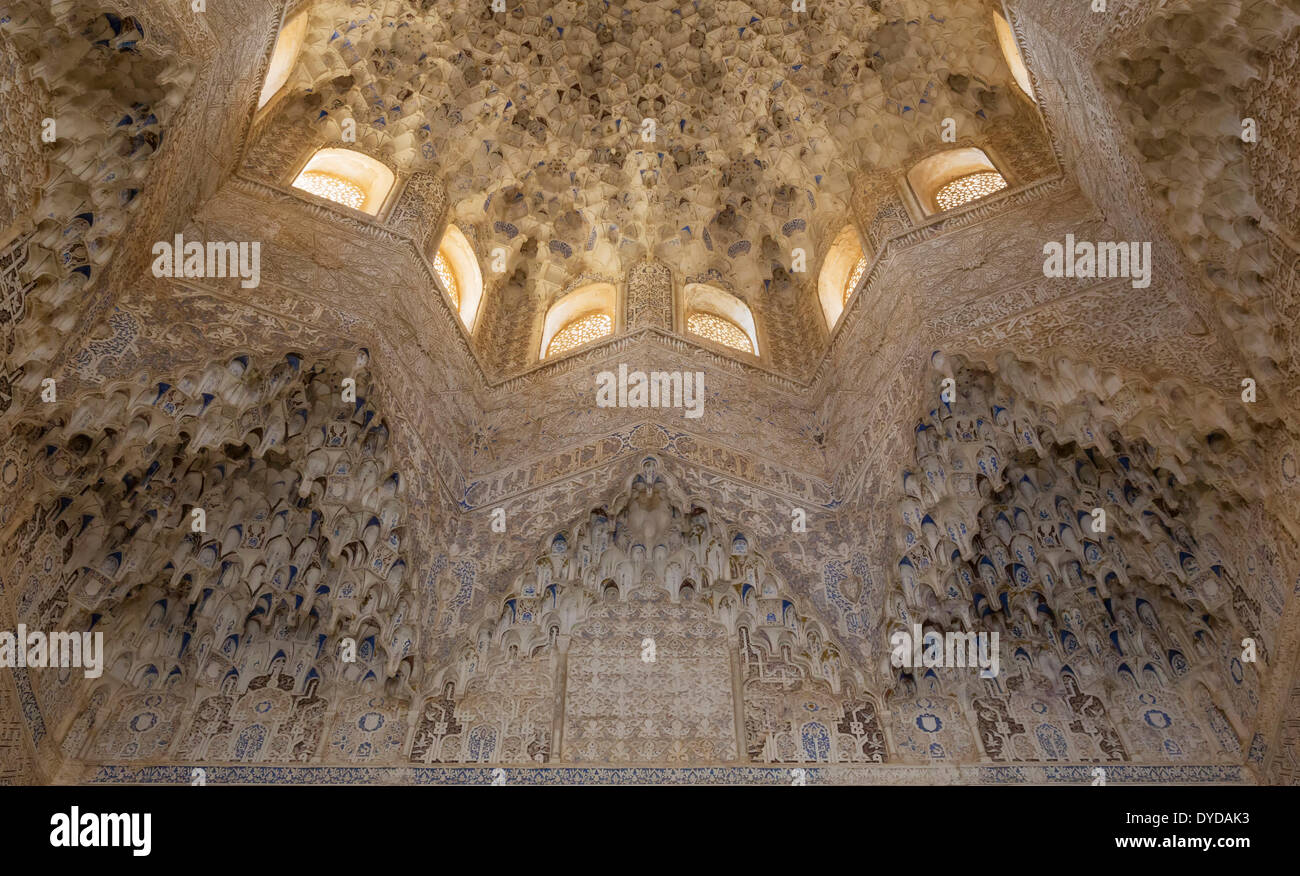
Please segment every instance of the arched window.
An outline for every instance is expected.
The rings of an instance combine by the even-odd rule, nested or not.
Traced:
[[[844,285],[843,292],[843,302],[846,303],[851,295],[853,293],[866,270],[867,262],[865,255],[858,258],[854,265],[853,271]]]
[[[1015,39],[1014,33],[1007,19],[998,11],[994,10],[994,21],[1000,47],[1003,55],[1018,86],[1031,100],[1036,101],[1028,71]]]
[[[696,311],[689,314],[687,322],[687,328],[689,332],[729,347],[748,353],[753,353],[753,347],[748,336],[736,325],[728,320],[700,311]]]
[[[685,304],[685,324],[687,332],[730,348],[757,356],[759,348],[755,323],[751,309],[737,297],[715,287],[699,283],[690,283],[685,287],[683,296]]]
[[[434,263],[434,269],[445,290],[455,306],[458,310],[461,299],[458,282],[448,260],[445,256],[443,250],[439,249],[435,256]]]
[[[293,187],[324,199],[373,215],[377,215],[394,185],[395,176],[392,170],[377,160],[357,151],[340,148],[322,148],[315,153],[292,183]]]
[[[615,287],[608,283],[593,283],[574,290],[552,305],[545,318],[540,348],[542,358],[554,357],[614,333]]]
[[[326,172],[317,170],[302,173],[295,182],[295,186],[317,196],[360,210],[365,203],[365,194],[360,186],[342,177]]]
[[[995,171],[973,173],[948,182],[935,192],[935,201],[942,210],[951,210],[1006,188],[1006,183],[1001,174]]]
[[[551,340],[547,348],[546,357],[558,355],[612,334],[612,316],[606,312],[593,312],[576,318],[567,323]]]
[[[300,13],[285,23],[277,37],[262,89],[259,97],[258,108],[265,106],[285,84],[294,67],[305,36],[308,19],[307,13]]]
[[[868,266],[868,259],[861,246],[856,228],[852,224],[844,226],[834,240],[822,265],[818,280],[818,295],[827,324],[828,329],[833,328],[837,323],[847,302],[857,287]]]
[[[454,224],[448,224],[432,261],[434,270],[440,283],[450,299],[467,331],[473,331],[481,300],[483,287],[482,274],[475,251],[464,234]]]
[[[908,183],[925,213],[929,215],[958,208],[1007,188],[1006,180],[981,148],[967,147],[938,153],[918,163],[907,173]]]

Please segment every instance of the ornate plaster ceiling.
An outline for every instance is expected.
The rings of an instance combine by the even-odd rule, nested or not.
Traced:
[[[584,274],[618,278],[646,255],[668,260],[686,276],[709,277],[751,296],[789,268],[791,249],[835,233],[846,220],[853,179],[864,170],[888,170],[940,143],[941,121],[951,117],[963,138],[1003,127],[1025,108],[996,42],[990,11],[981,1],[817,3],[796,14],[784,0],[685,3],[661,2],[519,3],[494,16],[480,3],[427,4],[387,1],[315,5],[303,53],[279,112],[336,137],[345,118],[356,120],[359,141],[405,170],[435,169],[444,176],[455,221],[482,225],[493,244],[510,248],[508,273],[521,263],[540,298]]]
[[[989,3],[730,3],[516,4],[381,2],[230,3],[201,20],[155,0],[124,0],[114,12],[29,2],[0,23],[6,118],[21,133],[38,129],[46,105],[72,123],[63,142],[37,148],[20,136],[4,143],[4,366],[0,373],[0,624],[82,625],[93,611],[116,637],[103,687],[26,676],[0,687],[0,714],[20,778],[84,778],[80,757],[128,761],[161,748],[169,759],[419,764],[481,759],[485,751],[435,728],[494,716],[511,759],[626,760],[618,740],[561,739],[548,684],[569,640],[621,631],[642,582],[656,582],[655,609],[709,627],[707,664],[720,670],[729,647],[745,673],[730,712],[709,686],[692,689],[716,726],[671,755],[775,763],[825,754],[787,719],[810,702],[838,721],[828,734],[842,763],[934,764],[925,717],[943,716],[942,754],[965,765],[1054,760],[1156,763],[1173,778],[1296,780],[1288,715],[1300,714],[1296,431],[1300,249],[1295,238],[1295,140],[1281,108],[1295,83],[1295,3],[1259,2],[1223,11],[1122,1],[1103,17],[1048,0],[1010,7],[1041,105],[1020,93],[997,47]],[[595,276],[661,311],[694,279],[720,284],[750,303],[770,353],[758,363],[695,342],[667,319],[629,320],[628,334],[539,365],[532,332],[558,291]],[[352,120],[360,148],[389,164],[404,182],[391,211],[370,221],[287,192],[285,173]],[[1013,187],[990,201],[933,218],[907,211],[897,182],[909,166],[940,148],[943,119],[1000,158]],[[1004,683],[902,672],[880,658],[886,635],[903,623],[999,630],[1018,652]],[[1124,282],[1060,283],[1041,271],[1041,243],[1070,234],[1151,241],[1160,280],[1141,291]],[[592,406],[593,375],[626,362],[709,373],[706,416]],[[502,245],[508,265],[488,278],[484,322],[469,333],[437,292],[425,263],[447,220],[464,229],[481,261]],[[148,275],[150,245],[182,230],[190,238],[262,241],[265,284]],[[860,288],[832,332],[816,312],[815,279],[827,246],[847,223],[874,252]],[[266,747],[205,726],[191,707],[253,709],[269,687],[293,710]],[[259,113],[261,77],[284,14],[310,16],[305,44],[284,90]],[[1267,122],[1256,152],[1234,139],[1239,103]],[[133,717],[165,683],[164,720],[142,732]],[[1086,517],[1097,504],[1112,508],[1110,537],[1089,537]],[[595,677],[574,672],[578,709],[597,710]],[[1262,661],[1238,673],[1235,642],[1257,636]],[[1061,738],[1022,732],[1036,701]],[[343,635],[368,644],[357,666],[333,657]],[[205,506],[213,536],[179,526],[194,504]],[[793,246],[812,253],[805,277],[786,270]],[[1158,733],[1144,697],[1156,697],[1172,731]],[[934,401],[942,377],[958,383],[955,401]],[[1240,396],[1241,376],[1258,379],[1258,402]],[[703,604],[680,606],[685,579]],[[360,396],[337,396],[349,375]]]

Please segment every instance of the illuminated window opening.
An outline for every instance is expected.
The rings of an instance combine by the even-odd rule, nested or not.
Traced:
[[[360,186],[334,174],[317,171],[302,173],[295,182],[295,186],[316,196],[360,210],[365,202],[365,194]]]
[[[1000,48],[1015,81],[1024,94],[1036,103],[1036,99],[1027,67],[1017,44],[1014,33],[1007,19],[998,11],[994,9],[994,20]]]
[[[699,283],[686,284],[683,293],[686,318],[685,323],[687,332],[736,350],[757,356],[759,349],[756,326],[752,312],[746,303],[735,296],[716,287]]]
[[[854,266],[853,271],[844,286],[842,302],[846,303],[853,292],[856,288],[858,283],[865,272],[867,267],[867,260],[865,256],[860,256]]]
[[[821,268],[818,279],[818,297],[829,329],[833,329],[840,319],[842,313],[868,266],[869,260],[861,245],[856,228],[850,224],[843,227],[833,241]]]
[[[982,149],[974,147],[963,147],[937,153],[917,163],[907,174],[907,181],[926,216],[958,208],[1006,189],[1008,182]]]
[[[433,267],[456,308],[459,309],[461,299],[459,285],[448,261],[441,250],[435,256]]]
[[[564,353],[612,334],[612,316],[605,312],[595,312],[580,317],[571,321],[555,334],[547,347],[546,356],[550,357]]]
[[[597,282],[582,286],[563,296],[549,308],[544,321],[540,346],[540,358],[549,358],[612,335],[615,329],[616,299],[617,294],[613,283]]]
[[[697,311],[689,315],[686,328],[692,333],[723,345],[748,353],[753,353],[753,346],[748,336],[742,329],[730,321],[709,313]]]
[[[449,224],[444,232],[437,251],[432,260],[433,268],[442,286],[446,291],[462,323],[468,331],[473,332],[480,306],[483,289],[483,279],[476,252],[462,231],[455,224]]]
[[[993,171],[970,174],[947,183],[938,189],[935,195],[935,201],[942,210],[951,210],[992,194],[1007,187],[1006,182],[999,172]]]
[[[292,183],[293,187],[329,201],[376,216],[395,183],[395,175],[391,169],[375,159],[354,150],[339,148],[322,148],[315,153]]]
[[[302,46],[308,21],[308,14],[300,13],[287,22],[278,34],[259,99],[258,108],[264,107],[280,90],[284,86],[293,70]]]

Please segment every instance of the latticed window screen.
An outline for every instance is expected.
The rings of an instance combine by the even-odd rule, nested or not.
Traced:
[[[294,186],[315,195],[360,211],[365,201],[365,195],[361,187],[354,183],[337,175],[318,171],[310,171],[302,174],[295,180]]]
[[[441,250],[435,256],[433,267],[456,308],[460,307],[461,296],[458,280],[449,262]]]
[[[941,187],[935,194],[935,200],[941,210],[950,210],[987,196],[1006,188],[1007,184],[1001,174],[995,171],[985,171],[967,175],[951,181]]]
[[[847,281],[843,290],[843,302],[847,303],[847,301],[852,294],[865,271],[867,267],[867,260],[865,255],[858,259]]]
[[[688,316],[687,327],[690,332],[729,347],[748,353],[753,353],[753,346],[747,334],[732,322],[708,313],[694,312]]]
[[[574,319],[552,337],[546,352],[547,357],[563,353],[612,333],[612,316],[606,312],[594,312]]]

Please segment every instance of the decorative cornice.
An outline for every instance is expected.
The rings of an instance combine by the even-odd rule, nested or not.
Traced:
[[[684,467],[706,471],[766,493],[825,508],[835,507],[838,503],[830,483],[822,474],[796,470],[780,462],[752,456],[725,446],[710,438],[679,429],[671,429],[661,422],[641,420],[606,433],[592,440],[549,452],[539,457],[519,460],[510,467],[473,476],[466,484],[466,493],[491,481],[512,484],[510,488],[488,495],[473,504],[464,497],[457,503],[462,511],[473,511],[502,504],[564,481],[623,462],[630,458],[652,454],[669,456]],[[758,476],[749,477],[712,465],[690,454],[684,448],[697,449],[699,457],[707,458],[711,452],[726,452],[761,467],[775,476],[764,479]],[[564,461],[575,457],[592,460],[588,464],[575,465],[557,475],[532,483],[514,486],[518,480],[526,480],[536,471],[559,471]],[[599,448],[615,441],[619,442],[619,449],[611,455],[601,457]],[[782,485],[783,480],[787,483],[802,483],[811,488],[802,494]],[[641,434],[644,429],[660,440],[648,443]]]
[[[507,785],[790,785],[794,768],[801,769],[807,785],[927,785],[950,784],[996,785],[1089,785],[1095,781],[1096,763],[934,766],[898,764],[862,765],[791,764],[778,766],[727,764],[688,766],[642,765],[608,766],[557,765],[500,767]],[[206,783],[214,785],[491,785],[497,777],[497,767],[490,765],[384,766],[307,766],[292,764],[240,764],[216,765],[204,763]],[[1207,764],[1165,765],[1108,764],[1105,768],[1108,784],[1147,785],[1253,785],[1252,777],[1238,765]],[[194,774],[192,765],[89,764],[83,771],[82,784],[190,785]]]

